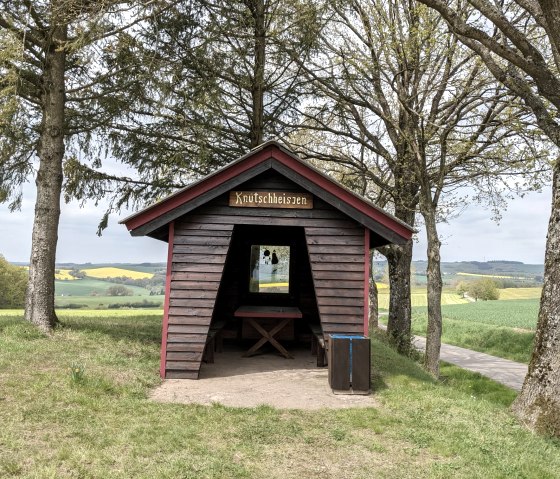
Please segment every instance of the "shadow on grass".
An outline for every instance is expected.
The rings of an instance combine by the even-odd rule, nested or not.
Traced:
[[[517,396],[517,392],[510,388],[483,376],[477,373],[465,370],[451,364],[442,362],[440,369],[441,374],[440,378],[440,382],[449,387],[462,392],[476,399],[483,399],[487,401],[507,407],[510,407]]]
[[[380,391],[388,388],[389,384],[398,384],[406,386],[412,382],[428,385],[435,385],[468,395],[474,398],[481,399],[503,406],[509,407],[517,395],[515,391],[503,385],[481,375],[446,363],[441,362],[441,375],[439,381],[422,369],[420,364],[399,354],[388,344],[386,336],[382,330],[372,334],[373,391]]]
[[[26,341],[43,339],[44,335],[33,325],[23,319],[23,314],[14,314],[11,315],[0,316],[0,334],[5,338],[12,338],[20,340],[26,340]]]
[[[409,358],[398,354],[388,343],[387,335],[382,331],[376,331],[371,334],[372,340],[372,387],[374,391],[379,391],[388,388],[387,381],[391,382],[395,381],[400,382],[414,381],[423,382],[427,384],[433,384],[437,382],[432,376],[422,369],[420,365]]]
[[[70,330],[104,335],[116,340],[137,341],[135,342],[161,344],[161,319],[157,316],[145,316],[139,315],[130,317],[80,317],[62,318],[59,327],[61,329],[70,329]]]

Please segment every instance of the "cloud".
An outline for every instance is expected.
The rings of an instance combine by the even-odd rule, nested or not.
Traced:
[[[97,226],[105,210],[103,202],[97,208],[91,202],[82,207],[75,201],[68,204],[62,203],[57,252],[57,262],[93,263],[110,262],[134,263],[149,262],[165,262],[167,258],[167,244],[151,238],[141,237],[131,237],[124,225],[117,224],[120,217],[115,216],[111,217],[109,225],[101,237],[96,236]],[[35,191],[34,186],[29,184],[25,186],[22,211],[10,213],[5,205],[0,205],[0,222],[3,226],[0,238],[0,253],[10,261],[26,262],[30,259],[32,227],[34,213]],[[123,212],[121,217],[127,216],[131,212]]]
[[[439,224],[439,231],[442,241],[442,261],[464,261],[514,260],[532,264],[541,264],[544,260],[547,227],[551,205],[551,193],[550,188],[540,193],[529,193],[523,198],[517,198],[509,202],[507,210],[503,212],[501,221],[497,223],[491,219],[491,212],[475,204],[469,205],[461,216],[452,220],[449,224]],[[415,246],[414,259],[426,259],[426,240],[423,230]]]

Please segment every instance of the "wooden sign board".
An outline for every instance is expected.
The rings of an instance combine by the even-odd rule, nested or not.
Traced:
[[[309,209],[313,209],[313,195],[308,193],[292,192],[266,191],[230,191],[229,206],[236,207],[265,208]]]

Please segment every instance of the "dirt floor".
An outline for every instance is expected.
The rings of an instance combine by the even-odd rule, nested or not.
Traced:
[[[295,359],[286,359],[272,350],[267,350],[262,354],[248,358],[243,358],[241,349],[229,349],[215,355],[215,363],[209,364],[203,363],[199,380],[185,380],[177,379],[165,380],[163,384],[153,391],[151,398],[157,402],[193,403],[209,405],[215,403],[236,407],[254,407],[264,404],[283,409],[310,409],[364,407],[376,407],[378,402],[370,395],[334,394],[328,384],[328,368],[317,368],[315,357],[311,355],[308,349],[290,350]]]

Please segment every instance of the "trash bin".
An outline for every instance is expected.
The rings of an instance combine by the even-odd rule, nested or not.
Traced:
[[[346,335],[334,334],[330,336],[328,352],[328,368],[329,384],[334,393],[360,394],[369,394],[371,389],[370,382],[370,338],[359,335]]]

